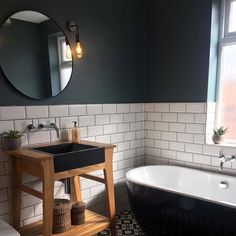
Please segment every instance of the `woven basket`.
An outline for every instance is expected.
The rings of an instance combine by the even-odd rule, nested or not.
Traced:
[[[53,216],[53,233],[60,233],[68,231],[71,227],[71,214],[70,216],[71,205],[70,201],[66,199],[54,199]]]
[[[72,225],[79,225],[85,223],[85,211],[86,205],[85,203],[81,201],[76,201],[78,202],[74,202],[72,203],[71,216],[71,221]]]

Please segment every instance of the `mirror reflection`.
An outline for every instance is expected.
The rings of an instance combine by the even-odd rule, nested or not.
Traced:
[[[58,95],[67,85],[70,79],[72,72],[72,58],[68,58],[66,54],[66,41],[67,41],[61,28],[50,18],[38,12],[32,11],[20,11],[10,16],[2,25],[0,29],[0,62],[3,72],[11,84],[22,93],[29,97],[37,99],[43,99]]]

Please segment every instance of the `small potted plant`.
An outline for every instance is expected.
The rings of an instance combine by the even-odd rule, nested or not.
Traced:
[[[224,138],[224,134],[228,131],[228,128],[224,128],[223,126],[220,127],[213,130],[213,134],[212,139],[215,144],[219,144],[223,142]]]
[[[21,138],[23,135],[23,134],[16,130],[8,130],[7,132],[3,132],[2,134],[3,138],[3,147],[7,149],[12,149],[19,148],[21,145]]]

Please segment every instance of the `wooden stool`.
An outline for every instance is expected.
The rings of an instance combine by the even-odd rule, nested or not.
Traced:
[[[80,185],[80,176],[105,184],[108,203],[108,218],[88,210],[85,211],[85,222],[83,225],[73,226],[70,230],[60,235],[72,236],[76,235],[85,236],[90,236],[108,228],[111,227],[112,232],[112,236],[115,236],[115,228],[114,224],[115,216],[115,208],[114,189],[112,163],[114,145],[87,141],[81,141],[77,143],[88,145],[92,145],[104,148],[105,156],[105,162],[80,168],[70,170],[56,173],[54,171],[53,155],[45,153],[33,151],[32,149],[20,148],[6,152],[12,157],[12,221],[13,227],[19,231],[21,236],[37,235],[52,236],[54,184],[54,181],[67,178],[73,178],[73,184],[75,192],[75,201],[82,201]],[[43,221],[34,223],[21,228],[20,225],[21,197],[21,190],[43,200]],[[22,173],[25,172],[40,179],[42,182],[43,187],[41,192],[22,184]],[[104,178],[99,177],[88,174],[89,173],[98,170],[103,170]],[[55,142],[54,144],[66,143],[64,142]],[[48,143],[44,146],[51,145],[53,143]]]

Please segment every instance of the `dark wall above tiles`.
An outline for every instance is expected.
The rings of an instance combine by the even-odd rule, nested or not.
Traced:
[[[210,36],[211,30],[211,18],[212,4],[211,0],[196,0],[192,1],[186,0],[172,0],[164,1],[148,0],[147,15],[148,32],[147,45],[147,71],[145,97],[145,102],[186,102],[207,101],[208,74],[209,66]]]
[[[72,78],[67,88],[56,97],[40,101],[29,99],[15,90],[0,71],[0,106],[19,105],[27,105],[97,103],[119,103],[146,102],[202,102],[207,100],[211,22],[212,0],[200,0],[196,1],[182,0],[159,1],[153,0],[66,0],[52,1],[42,0],[37,3],[33,0],[11,0],[1,5],[0,21],[2,22],[11,14],[17,10],[29,9],[39,11],[53,18],[65,31],[70,41],[74,41],[73,34],[67,31],[65,24],[69,19],[76,21],[80,27],[80,36],[84,51],[84,58],[74,61]]]
[[[53,18],[64,30],[71,43],[74,39],[73,34],[68,32],[65,25],[68,20],[72,20],[78,23],[80,28],[80,38],[84,51],[84,57],[80,60],[75,60],[73,64],[73,73],[72,78],[67,88],[60,94],[56,97],[39,101],[28,98],[16,91],[6,79],[1,70],[0,73],[0,106],[17,105],[61,104],[86,103],[97,103],[142,102],[144,98],[144,42],[145,38],[144,31],[144,0],[73,0],[42,0],[37,2],[34,0],[10,0],[0,4],[0,22],[2,22],[9,16],[18,10],[32,10],[39,11]],[[14,64],[11,68],[14,69]]]

